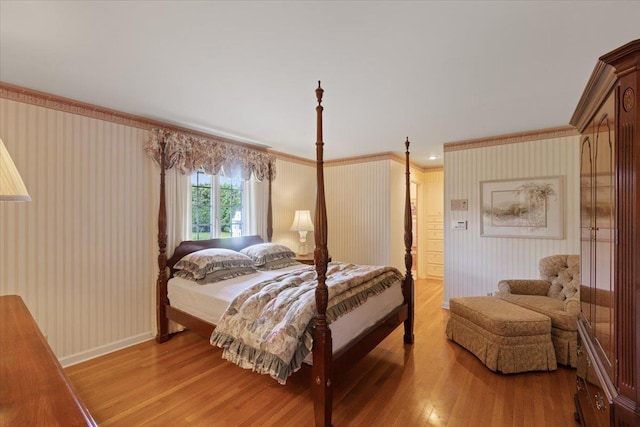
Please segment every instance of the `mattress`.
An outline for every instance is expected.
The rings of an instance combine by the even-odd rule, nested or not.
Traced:
[[[200,285],[192,281],[177,277],[170,279],[168,283],[168,296],[171,306],[212,324],[216,324],[232,300],[246,288],[265,280],[271,279],[284,273],[309,266],[293,266],[277,270],[269,271],[261,271],[257,273],[238,277],[206,285]],[[372,327],[403,302],[402,282],[398,281],[382,293],[368,298],[365,303],[331,323],[330,328],[332,332],[333,351],[337,352],[361,333]]]

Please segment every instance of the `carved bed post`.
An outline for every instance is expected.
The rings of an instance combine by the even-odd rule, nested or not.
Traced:
[[[410,142],[407,137],[405,142],[406,150],[405,156],[406,158],[406,175],[405,184],[406,188],[405,199],[404,239],[405,245],[405,259],[406,275],[404,280],[403,289],[404,300],[408,305],[408,316],[404,323],[404,342],[411,344],[414,342],[413,324],[414,324],[414,280],[411,272],[413,261],[411,251],[413,241],[412,224],[410,183],[410,169],[409,148]]]
[[[268,165],[268,195],[267,218],[267,243],[272,241],[273,230],[272,211],[272,179],[273,181],[272,172],[272,165],[271,160]]]
[[[160,177],[160,197],[158,219],[158,245],[159,249],[158,262],[159,270],[157,282],[157,293],[156,297],[157,311],[157,332],[156,341],[160,343],[167,341],[169,337],[168,332],[168,321],[166,315],[166,304],[168,304],[167,291],[167,256],[166,252],[167,242],[167,220],[165,192],[165,188],[166,144],[164,132],[159,132],[160,138],[160,166],[161,170]]]
[[[317,169],[317,193],[315,219],[315,242],[314,259],[317,273],[318,283],[315,296],[318,313],[314,333],[312,379],[315,418],[316,426],[331,427],[332,403],[332,342],[331,331],[327,324],[326,313],[328,302],[328,289],[326,285],[326,276],[328,256],[327,241],[327,218],[324,186],[323,163],[323,153],[322,116],[323,108],[321,104],[323,92],[319,80],[316,95],[318,103],[316,108],[317,116],[317,134],[316,151],[317,159],[316,163]]]

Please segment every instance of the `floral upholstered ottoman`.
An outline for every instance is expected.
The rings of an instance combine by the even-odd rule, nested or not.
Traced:
[[[556,356],[551,338],[551,321],[549,317],[494,297],[480,297],[450,298],[450,316],[446,329],[447,337],[468,350],[481,360],[483,364],[493,371],[499,371],[503,373],[513,373],[529,371],[553,370],[557,368]]]

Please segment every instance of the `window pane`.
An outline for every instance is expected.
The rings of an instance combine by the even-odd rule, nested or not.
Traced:
[[[192,186],[193,185],[206,185],[211,186],[212,182],[212,176],[206,174],[202,172],[198,172],[196,173],[191,175]]]
[[[203,240],[211,238],[212,224],[211,212],[212,210],[212,197],[211,176],[199,172],[192,175],[192,240]]]
[[[220,237],[232,237],[241,236],[243,227],[242,208],[242,196],[243,182],[238,178],[220,177],[220,198],[219,203],[220,211]]]

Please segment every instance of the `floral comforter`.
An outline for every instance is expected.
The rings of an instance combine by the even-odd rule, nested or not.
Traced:
[[[244,368],[269,375],[284,385],[288,376],[300,368],[304,359],[312,349],[314,319],[317,314],[315,299],[315,290],[317,286],[317,278],[314,266],[282,274],[273,279],[254,285],[236,297],[224,313],[210,339],[211,344],[224,348],[222,357]],[[397,269],[390,267],[367,266],[333,262],[329,264],[326,283],[329,291],[327,317],[328,323],[361,305],[371,296],[379,294],[403,277]]]

